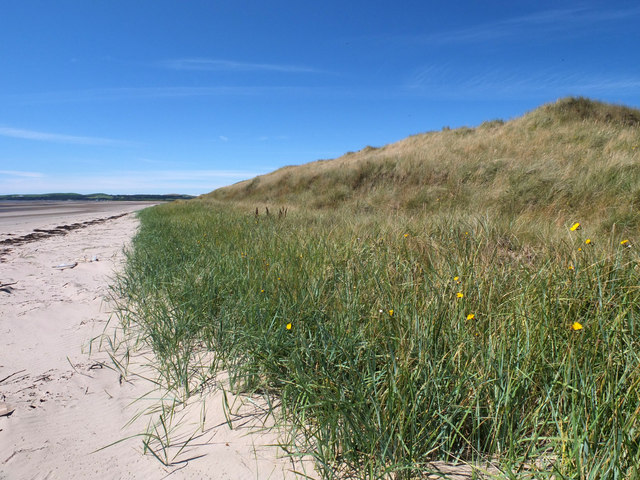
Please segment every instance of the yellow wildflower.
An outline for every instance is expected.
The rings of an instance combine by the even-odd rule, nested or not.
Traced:
[[[459,292],[456,294],[457,298],[463,298],[464,296],[465,295],[461,292]]]
[[[404,235],[404,238],[408,238],[409,236],[408,232],[407,234],[406,232]]]
[[[291,330],[292,328],[292,323],[288,323],[286,326],[287,331],[288,330]]]
[[[389,316],[393,316],[394,315],[394,311],[395,310],[391,309],[388,311],[389,315]]]
[[[575,331],[577,331],[583,329],[583,325],[578,322],[574,322],[571,328]]]
[[[585,241],[585,245],[586,243],[587,245],[591,243],[591,239],[587,238]]]
[[[472,313],[471,313],[466,316],[467,321],[468,320],[471,320],[475,318],[475,315]]]
[[[629,240],[627,239],[625,239],[621,241],[620,244],[621,245],[625,245],[625,246],[629,244]]]
[[[459,281],[459,277],[457,276],[455,276],[453,280],[457,282]]]
[[[580,228],[580,224],[581,223],[577,222],[573,224],[570,228],[571,231],[575,231]]]

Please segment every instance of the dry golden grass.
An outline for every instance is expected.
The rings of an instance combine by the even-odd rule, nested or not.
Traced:
[[[464,128],[419,134],[380,148],[368,147],[332,160],[322,160],[298,166],[285,167],[271,173],[212,192],[212,198],[259,205],[311,206],[317,208],[345,208],[351,211],[397,210],[409,213],[458,213],[507,216],[517,223],[543,222],[559,225],[580,217],[599,229],[610,230],[614,225],[625,230],[636,230],[639,226],[634,211],[640,203],[640,110],[578,98],[567,98],[541,107],[509,122],[496,121],[486,122],[475,128]]]

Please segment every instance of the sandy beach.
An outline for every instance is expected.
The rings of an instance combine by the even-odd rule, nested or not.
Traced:
[[[278,438],[274,430],[260,430],[273,419],[265,417],[260,402],[230,396],[229,401],[238,407],[225,415],[220,390],[213,390],[177,409],[175,419],[180,419],[179,426],[170,432],[170,446],[164,450],[155,442],[151,445],[172,464],[165,466],[151,454],[143,454],[142,434],[158,417],[147,413],[147,409],[159,405],[160,392],[152,382],[141,376],[149,357],[142,355],[131,360],[134,368],[124,373],[115,368],[101,335],[110,336],[119,323],[112,316],[109,284],[123,264],[123,249],[134,235],[138,225],[134,212],[145,204],[105,204],[96,206],[42,205],[27,211],[0,211],[0,241],[11,240],[0,247],[0,326],[3,347],[0,351],[0,479],[158,479],[163,478],[268,479],[301,478],[291,472],[296,468],[275,444]],[[192,437],[184,449],[184,440]]]

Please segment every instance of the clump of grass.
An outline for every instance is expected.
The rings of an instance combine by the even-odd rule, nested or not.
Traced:
[[[297,208],[284,218],[208,199],[166,205],[141,212],[141,229],[135,239],[120,286],[129,305],[122,311],[157,355],[164,384],[189,395],[221,369],[229,372],[236,389],[266,392],[280,399],[282,420],[290,435],[282,441],[312,454],[324,479],[350,475],[356,478],[421,478],[434,460],[461,461],[482,465],[493,461],[509,478],[637,478],[640,461],[639,327],[640,273],[634,239],[611,232],[607,237],[580,217],[559,226],[536,217],[528,224],[512,212],[498,217],[436,211],[425,215],[374,210],[354,215],[350,205],[340,212]],[[201,368],[202,351],[215,352],[210,368]]]

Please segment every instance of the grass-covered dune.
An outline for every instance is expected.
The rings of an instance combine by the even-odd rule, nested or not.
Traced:
[[[574,218],[588,219],[593,228],[610,229],[614,223],[620,228],[638,228],[638,216],[634,214],[640,203],[640,110],[601,103],[582,98],[568,98],[541,107],[519,118],[506,122],[500,120],[488,121],[475,128],[464,128],[419,134],[380,148],[368,147],[333,160],[319,161],[300,166],[286,167],[269,174],[217,190],[208,196],[216,199],[282,205],[305,205],[318,208],[346,206],[356,212],[376,209],[388,212],[398,210],[423,215],[451,212],[490,214],[528,223],[540,219],[553,220],[558,226]]]
[[[579,99],[565,99],[508,122],[490,122],[479,127],[419,135],[379,149],[370,148],[332,160],[288,168],[187,201],[146,209],[119,285],[122,321],[155,351],[160,379],[169,388],[188,395],[224,369],[231,373],[236,388],[267,393],[280,405],[279,414],[291,452],[310,452],[324,478],[424,478],[434,461],[468,462],[482,469],[490,461],[503,478],[632,479],[640,477],[640,265],[637,203],[640,199],[640,111]]]

